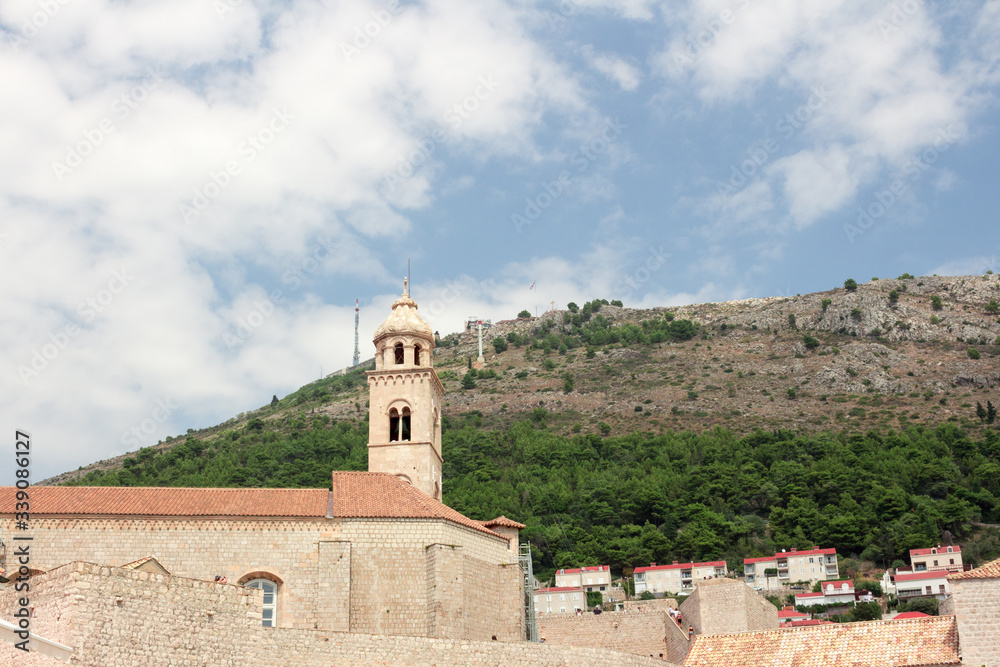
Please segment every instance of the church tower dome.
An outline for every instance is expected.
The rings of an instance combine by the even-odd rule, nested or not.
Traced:
[[[393,303],[390,315],[375,331],[374,337],[376,368],[367,372],[369,387],[369,472],[390,472],[437,500],[441,501],[441,410],[444,394],[442,385],[433,367],[434,334],[432,328],[418,313],[417,303],[408,295],[408,282],[404,279],[403,294]]]

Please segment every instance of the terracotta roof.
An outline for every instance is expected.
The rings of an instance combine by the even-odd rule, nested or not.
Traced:
[[[794,610],[780,610],[778,613],[778,619],[799,618],[803,618],[808,619],[810,615],[806,613],[802,613]]]
[[[939,546],[930,548],[918,549],[913,549],[909,552],[911,557],[915,556],[934,555],[946,555],[949,553],[961,553],[961,547],[956,545],[957,546],[951,546],[952,551],[947,551],[948,546]],[[932,554],[932,550],[936,550],[936,554]]]
[[[599,566],[592,566],[570,569],[560,569],[555,573],[559,575],[570,574],[578,574],[586,572],[610,572],[610,567],[605,565]]]
[[[946,579],[949,572],[943,571],[938,572],[921,572],[909,574],[899,574],[895,575],[894,579],[896,583],[909,581],[935,579]]]
[[[785,559],[789,557],[794,557],[812,555],[836,555],[836,548],[826,548],[822,549],[792,551],[777,553],[773,556],[747,558],[743,559],[745,564],[750,564],[765,561],[772,561],[780,559]]]
[[[329,492],[324,489],[267,489],[207,488],[123,487],[90,487],[38,486],[30,489],[31,514],[36,517],[48,515],[141,516],[220,516],[261,517],[322,517],[326,515]],[[0,515],[11,515],[14,511],[16,487],[0,487]]]
[[[638,573],[650,571],[655,571],[673,569],[689,569],[695,567],[721,567],[726,565],[726,561],[712,561],[714,562],[686,563],[677,563],[669,565],[660,565],[644,567],[637,567],[634,571]]]
[[[889,620],[902,620],[916,618],[924,618],[929,617],[929,615],[921,612],[905,612],[897,615]]]
[[[547,588],[539,588],[534,591],[535,594],[541,593],[564,592],[583,592],[582,587],[551,587]]]
[[[803,627],[821,625],[828,625],[833,623],[830,621],[819,619],[807,619],[805,620],[799,620],[786,622],[786,627]]]
[[[836,548],[826,548],[824,549],[802,550],[777,553],[775,555],[778,559],[790,557],[795,557],[809,555],[831,555],[836,554]]]
[[[812,592],[808,592],[804,593],[796,593],[795,596],[797,598],[804,598],[823,597],[825,593],[819,592],[814,593]]]
[[[329,516],[336,518],[411,518],[444,519],[496,537],[502,537],[481,523],[468,518],[389,473],[357,472],[338,472],[332,472],[332,492],[330,496]]]
[[[963,572],[951,574],[947,578],[952,581],[956,580],[973,579],[987,579],[1000,578],[1000,558],[977,568]]]
[[[526,526],[502,515],[489,521],[478,522],[487,528],[495,526],[514,528],[522,531]]]
[[[505,539],[490,529],[450,508],[389,473],[332,472],[332,492],[325,489],[256,489],[156,487],[31,487],[31,515],[153,516],[214,517],[410,518],[446,520],[498,538]],[[0,487],[0,515],[13,515],[16,487]]]
[[[960,665],[957,624],[954,615],[894,621],[820,624],[751,633],[697,636],[684,663],[685,667],[837,667],[882,667],[888,665],[896,667],[913,667],[933,665]]]

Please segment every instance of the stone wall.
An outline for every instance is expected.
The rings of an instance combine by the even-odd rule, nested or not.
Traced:
[[[623,603],[624,608],[629,612],[636,611],[643,612],[650,611],[654,611],[666,613],[669,608],[678,609],[678,601],[674,598],[665,597],[651,600],[630,600]]]
[[[463,634],[447,636],[462,639],[516,638],[523,629],[519,576],[511,573],[508,541],[442,520],[396,519],[333,519],[271,520],[38,518],[33,520],[32,568],[44,571],[78,560],[118,566],[152,555],[173,575],[208,581],[224,574],[232,584],[263,577],[278,582],[277,626],[282,627],[428,637],[428,571],[426,548],[433,544],[450,544],[462,549],[461,570],[469,570],[468,600],[464,601]]]
[[[686,622],[683,628],[674,620],[667,616],[665,643],[666,649],[665,657],[668,661],[679,664],[683,664],[691,647],[691,639],[688,632]]]
[[[720,578],[696,582],[696,591],[681,604],[680,609],[684,617],[685,631],[688,623],[693,626],[697,634],[722,634],[759,631],[779,628],[777,608],[740,581],[733,579]]]
[[[960,579],[951,581],[952,597],[940,603],[939,614],[944,615],[955,615],[958,627],[960,647],[963,663],[977,666],[1000,667],[1000,637],[997,633],[997,629],[1000,625],[1000,579]]]
[[[518,642],[453,640],[340,633],[319,630],[261,627],[258,620],[262,593],[230,584],[220,584],[76,562],[31,580],[38,586],[31,593],[39,632],[74,649],[73,664],[84,666],[139,665],[146,667],[227,667],[241,663],[265,666],[326,667],[330,665],[401,665],[451,667],[466,665],[564,667],[569,664],[598,667],[651,667],[664,662],[608,650]],[[10,588],[0,591],[0,616],[9,620],[15,594]],[[45,658],[1,663],[45,667],[61,664]],[[0,647],[0,660],[9,656],[6,648]]]
[[[672,622],[662,610],[647,610],[649,611],[607,612],[597,615],[591,613],[577,614],[542,614],[539,619],[539,636],[545,638],[547,644],[563,646],[578,646],[611,649],[659,659],[661,655],[666,659],[667,648],[665,643],[666,625]]]

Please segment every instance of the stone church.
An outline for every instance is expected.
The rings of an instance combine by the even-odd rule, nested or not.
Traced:
[[[32,576],[76,561],[169,574],[173,576],[261,589],[264,594],[260,622],[264,626],[386,635],[515,641],[525,639],[523,578],[518,563],[518,533],[524,526],[502,516],[487,522],[470,519],[442,503],[441,414],[444,390],[433,366],[434,335],[421,317],[404,281],[403,295],[392,304],[392,313],[375,331],[376,369],[368,372],[370,403],[369,472],[333,472],[329,489],[269,489],[36,487],[31,489]],[[0,516],[7,536],[13,535],[14,487],[1,487]],[[7,571],[15,568],[8,553]]]

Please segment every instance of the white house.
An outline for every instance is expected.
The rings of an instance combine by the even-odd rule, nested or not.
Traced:
[[[694,591],[694,581],[727,576],[727,567],[725,561],[679,563],[675,561],[670,565],[659,565],[652,563],[647,567],[637,567],[634,571],[635,594],[639,595],[647,591],[654,593],[688,594]]]
[[[839,576],[836,548],[814,549],[800,551],[794,548],[789,551],[783,551],[770,557],[744,558],[744,571],[746,584],[757,590],[781,589],[785,584],[802,583],[814,584],[818,581],[838,580]],[[766,577],[766,570],[776,570],[776,576]]]
[[[586,594],[582,587],[551,587],[549,588],[540,588],[534,591],[535,609],[537,614],[548,613],[573,613],[579,610],[586,610]]]
[[[914,573],[927,572],[960,572],[964,570],[960,546],[945,546],[937,545],[936,547],[910,550],[911,567]]]
[[[949,571],[944,571],[903,573],[895,574],[895,587],[896,593],[900,600],[904,600],[916,597],[927,596],[932,596],[942,600],[951,594],[950,585],[947,578]]]

